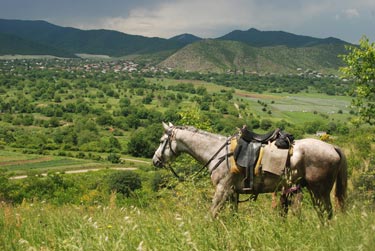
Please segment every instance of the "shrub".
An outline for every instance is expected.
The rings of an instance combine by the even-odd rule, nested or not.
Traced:
[[[267,130],[271,128],[272,126],[272,121],[268,119],[265,119],[261,120],[260,124],[260,128],[264,130]]]
[[[113,174],[109,176],[109,187],[110,191],[115,191],[122,194],[127,197],[131,196],[130,195],[134,190],[142,188],[142,184],[140,176],[136,173],[131,171],[121,171],[119,172],[113,173]]]
[[[117,164],[121,162],[120,156],[114,153],[110,153],[108,157],[107,156],[107,160],[111,162],[112,163]]]

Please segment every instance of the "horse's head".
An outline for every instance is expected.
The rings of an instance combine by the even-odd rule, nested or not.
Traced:
[[[154,166],[158,167],[162,167],[170,160],[177,155],[176,150],[177,147],[175,139],[175,128],[170,122],[168,126],[163,121],[164,133],[160,140],[160,144],[158,148],[155,152],[153,158],[153,162]]]

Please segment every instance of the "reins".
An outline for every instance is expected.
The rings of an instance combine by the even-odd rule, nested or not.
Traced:
[[[226,141],[217,151],[206,163],[205,165],[200,168],[200,169],[194,176],[198,175],[201,172],[213,161],[224,147],[228,146],[228,145],[230,141],[236,134],[234,134],[226,140]],[[210,172],[212,173],[224,160],[224,158],[220,158],[219,160],[213,168],[214,169]],[[227,158],[228,153],[224,156]]]
[[[191,177],[195,177],[199,174],[207,167],[211,164],[211,163],[223,149],[225,147],[230,143],[231,139],[237,135],[237,131],[236,133],[229,137],[225,142],[215,153],[195,174],[191,175]],[[225,160],[223,159],[227,159],[227,164],[229,169],[228,156],[228,147],[227,148],[227,152],[223,157],[219,158],[219,160],[215,165],[211,171],[211,173]],[[172,173],[179,181],[184,181],[184,178],[181,178],[177,173],[172,167],[172,166],[168,164],[167,167]],[[167,141],[169,141],[170,150],[175,154],[171,146],[171,141],[172,133],[168,133],[168,140],[165,142],[163,147],[162,152],[164,151],[167,144]]]

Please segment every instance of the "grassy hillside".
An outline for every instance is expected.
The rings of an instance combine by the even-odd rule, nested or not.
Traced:
[[[280,73],[297,72],[297,68],[308,69],[324,72],[336,72],[338,67],[342,65],[341,60],[337,55],[346,53],[343,45],[324,45],[296,48],[289,48],[285,46],[269,47],[253,47],[243,43],[232,41],[204,40],[187,46],[177,52],[162,62],[160,65],[186,71],[201,71],[224,72],[228,70],[235,70],[251,72],[259,72]]]
[[[158,200],[151,198],[135,199],[127,205],[116,206],[116,196],[113,194],[108,204],[99,204],[90,206],[68,205],[57,207],[42,202],[26,203],[16,206],[0,204],[0,249],[7,250],[107,250],[115,251],[130,250],[199,250],[203,251],[220,250],[237,251],[258,250],[299,250],[302,246],[305,251],[326,250],[358,250],[371,251],[375,244],[373,236],[374,212],[358,201],[349,208],[346,214],[336,213],[334,219],[326,225],[320,223],[307,196],[300,215],[290,215],[286,220],[280,217],[277,210],[271,210],[271,197],[263,194],[257,202],[241,204],[239,213],[235,215],[225,211],[219,219],[214,220],[208,214],[210,192],[204,189],[201,184],[185,182],[172,191],[164,193]]]

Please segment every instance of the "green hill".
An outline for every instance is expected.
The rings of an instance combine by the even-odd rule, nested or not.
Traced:
[[[229,40],[234,41],[243,42],[256,47],[276,46],[299,47],[306,47],[320,45],[327,45],[332,44],[339,45],[350,44],[346,42],[336,38],[331,37],[323,39],[308,36],[298,35],[282,31],[262,31],[252,28],[246,31],[236,30],[216,39],[223,40]]]
[[[199,41],[203,39],[201,38],[191,34],[183,33],[185,34],[178,35],[173,37],[168,40],[171,40],[178,41],[178,42],[183,44],[185,45],[193,43],[197,41]]]
[[[112,57],[122,57],[134,60],[142,64],[157,64],[161,66],[190,71],[202,71],[225,72],[229,70],[236,70],[252,72],[286,73],[295,72],[297,68],[314,70],[324,72],[336,72],[342,61],[337,56],[345,53],[344,46],[349,44],[336,38],[329,38],[323,39],[297,35],[281,31],[261,31],[254,29],[243,31],[236,30],[216,39],[208,39],[204,40],[191,34],[184,34],[167,39],[126,34],[117,31],[105,30],[82,30],[74,28],[58,26],[44,21],[29,21],[0,19],[0,55],[14,54],[29,55],[50,55],[62,57],[74,57],[79,54],[105,55]]]
[[[57,26],[44,21],[33,21],[11,20],[0,19],[0,33],[9,34],[23,39],[29,41],[43,45],[59,48],[68,52],[67,56],[78,53],[94,54],[107,55],[115,57],[137,54],[154,53],[169,50],[176,50],[184,45],[177,41],[154,37],[152,38],[135,35],[131,35],[115,31],[107,30],[82,30],[74,28],[64,27]]]
[[[185,71],[199,71],[224,72],[230,70],[244,70],[249,72],[270,73],[281,73],[296,72],[297,68],[314,70],[324,72],[322,73],[336,72],[338,68],[342,63],[338,55],[346,52],[343,44],[330,44],[305,47],[291,48],[284,46],[262,47],[254,47],[244,43],[234,41],[214,40],[203,40],[198,42],[191,44],[178,51],[162,62],[161,61],[160,66],[173,68]]]
[[[69,57],[73,58],[76,57],[75,55],[63,50],[51,47],[51,46],[41,44],[23,39],[13,35],[8,34],[0,33],[0,55],[51,55],[59,57]]]

